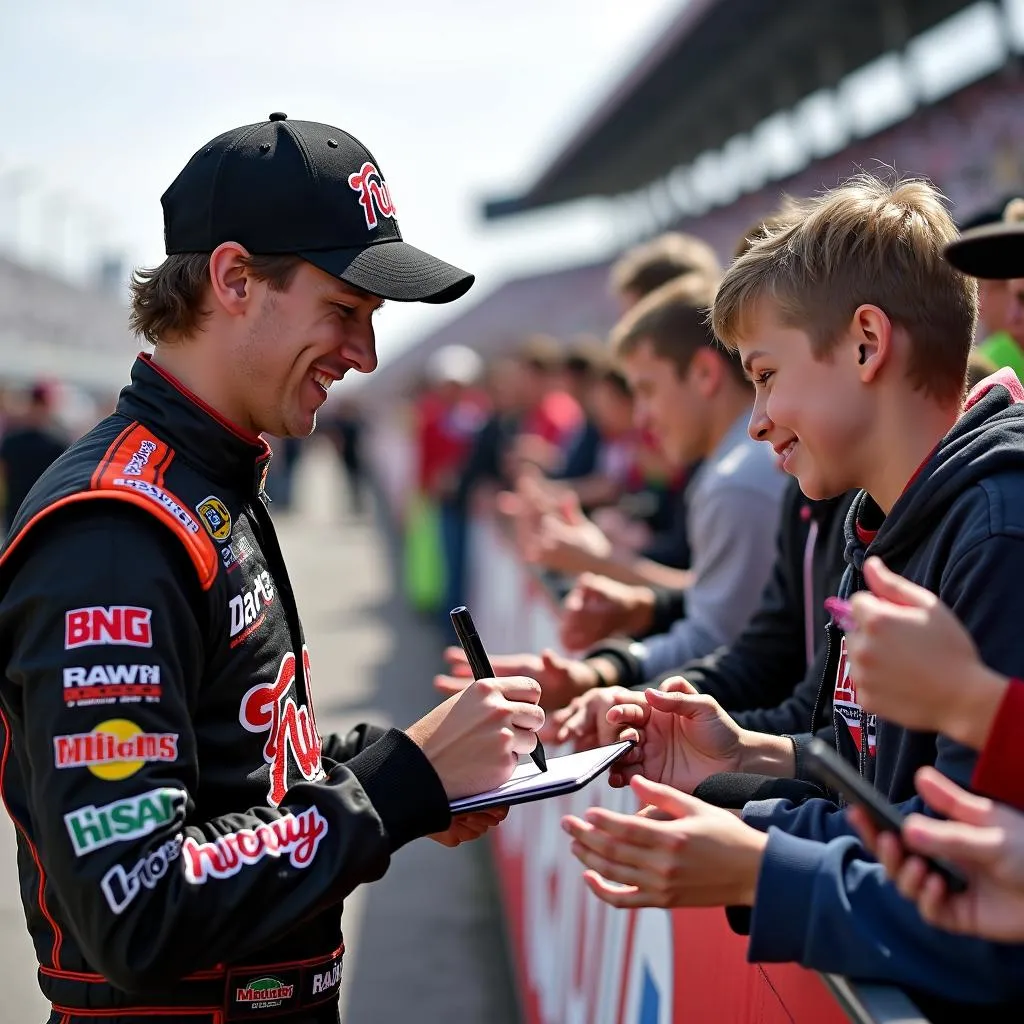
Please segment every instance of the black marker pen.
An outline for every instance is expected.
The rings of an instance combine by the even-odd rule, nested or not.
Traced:
[[[475,679],[494,678],[494,672],[468,609],[463,605],[451,610],[450,615],[461,646],[466,654],[469,665]],[[546,755],[539,738],[530,755],[536,766],[542,771],[547,771]]]

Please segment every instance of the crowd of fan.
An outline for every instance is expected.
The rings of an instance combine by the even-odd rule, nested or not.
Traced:
[[[631,785],[646,810],[631,816],[598,809],[563,822],[592,892],[616,907],[726,906],[734,929],[750,935],[749,957],[902,985],[938,1020],[952,1008],[1020,1006],[1024,999],[1024,651],[1019,636],[1024,539],[1024,257],[1024,203],[1015,202],[961,236],[932,186],[863,176],[813,200],[791,202],[745,232],[727,269],[699,239],[672,233],[629,251],[610,277],[623,314],[604,343],[530,338],[485,369],[472,351],[454,347],[435,353],[418,405],[419,497],[410,518],[410,592],[421,605],[443,611],[466,600],[466,535],[474,516],[495,515],[524,559],[564,581],[560,628],[565,654],[549,651],[492,657],[498,674],[530,675],[542,682],[547,738],[588,747],[628,735],[638,744],[612,774],[612,785]],[[802,752],[817,733],[909,818],[900,837],[881,833],[807,773]],[[948,856],[967,874],[967,892],[953,894],[919,854]],[[455,693],[470,672],[458,648],[437,688]],[[825,610],[826,597],[849,599],[850,619]],[[442,560],[422,554],[438,536]]]

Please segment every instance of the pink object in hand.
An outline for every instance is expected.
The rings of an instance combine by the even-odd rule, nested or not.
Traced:
[[[849,601],[836,597],[827,597],[824,602],[824,606],[840,629],[845,633],[851,632],[857,626],[852,616],[852,609]]]

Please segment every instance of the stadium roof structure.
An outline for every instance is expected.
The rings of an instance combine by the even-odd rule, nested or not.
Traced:
[[[902,49],[911,39],[968,6],[969,0],[689,0],[651,49],[589,117],[528,190],[519,196],[486,201],[483,215],[491,220],[587,196],[615,196],[636,190],[695,160],[700,154],[721,148],[730,138],[748,132],[769,117],[822,89],[834,88],[847,75],[890,51]]]

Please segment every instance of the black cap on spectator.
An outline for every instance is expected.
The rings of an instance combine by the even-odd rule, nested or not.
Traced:
[[[959,239],[945,247],[945,256],[952,265],[965,274],[982,279],[1007,279],[1024,277],[1024,223],[1002,221],[966,230]]]
[[[267,121],[234,129],[214,139],[196,152],[162,197],[167,254],[209,253],[226,241],[238,242],[255,255],[295,254],[340,279],[384,299],[444,303],[458,298],[470,288],[475,277],[404,242],[399,229],[391,194],[372,154],[356,139],[340,129],[319,123],[288,120],[284,113],[272,113]]]

